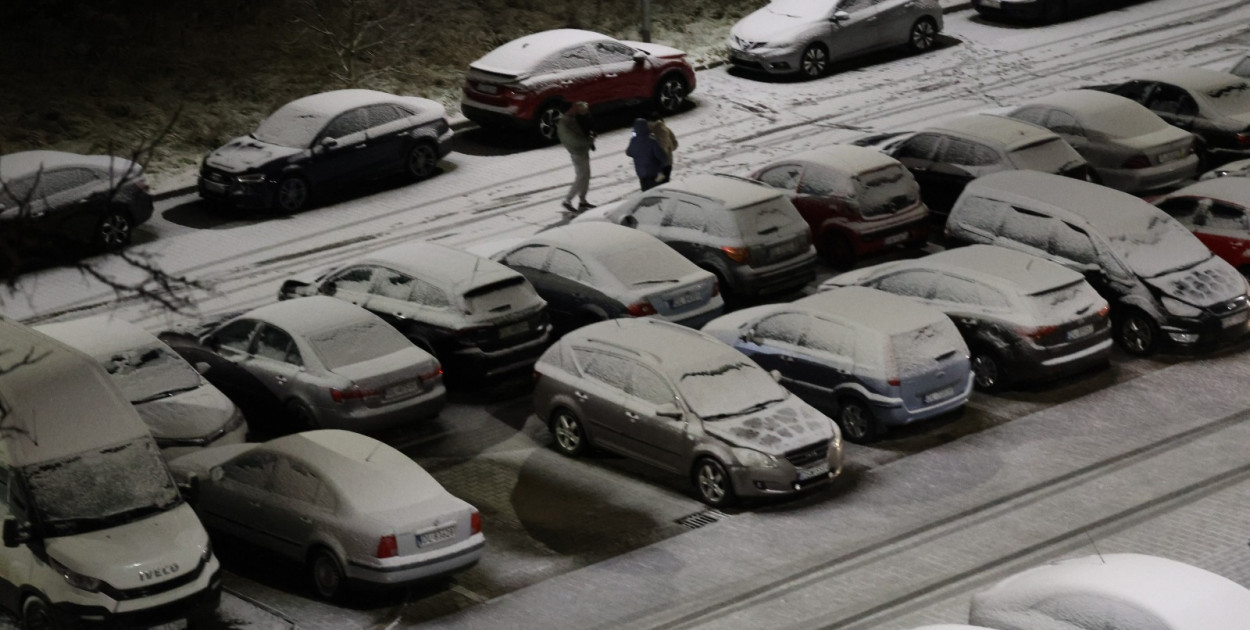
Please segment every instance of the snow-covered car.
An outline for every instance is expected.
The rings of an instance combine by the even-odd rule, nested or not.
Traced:
[[[470,64],[462,92],[461,110],[466,117],[484,127],[534,129],[544,140],[555,141],[558,122],[569,104],[585,100],[594,112],[626,107],[651,107],[664,114],[677,113],[696,86],[696,76],[683,51],[659,44],[617,40],[599,33],[575,29],[557,29],[527,35],[502,45]]]
[[[1104,630],[1243,630],[1250,618],[1250,590],[1227,578],[1203,569],[1171,559],[1134,553],[1109,553],[1057,561],[1013,575],[974,595],[971,602],[969,622],[998,630],[1081,630],[1095,628]]]
[[[445,403],[446,393],[440,363],[379,317],[361,307],[327,296],[310,296],[279,302],[253,309],[216,327],[192,345],[170,344],[191,363],[206,362],[205,376],[246,410],[250,407],[278,411],[293,423],[295,430],[315,428],[341,428],[364,432],[411,424],[437,415]]]
[[[10,244],[10,250],[57,262],[76,259],[83,253],[85,244],[89,251],[114,251],[130,243],[134,228],[149,219],[153,212],[153,202],[142,166],[131,160],[109,155],[82,155],[58,151],[39,150],[0,155],[0,237]]]
[[[1132,79],[1116,85],[1095,87],[1128,98],[1146,106],[1170,124],[1191,132],[1200,138],[1199,152],[1208,154],[1215,163],[1236,159],[1250,157],[1250,80],[1232,74],[1201,68],[1170,68],[1138,73]]]
[[[744,17],[733,26],[728,41],[730,62],[736,67],[775,74],[800,74],[812,78],[821,76],[829,70],[831,62],[886,48],[907,45],[916,53],[931,49],[943,25],[943,12],[938,0],[772,0],[768,5]]]
[[[1173,186],[1196,175],[1199,159],[1194,148],[1194,135],[1169,124],[1144,106],[1122,96],[1095,90],[1070,90],[1056,92],[1012,108],[1004,114],[1012,118],[1046,127],[1060,136],[1088,161],[1094,175],[1093,180],[1118,190],[1134,193]]]
[[[419,347],[435,356],[451,376],[488,377],[528,368],[548,345],[550,328],[544,301],[522,275],[495,262],[468,252],[429,241],[412,241],[384,248],[306,277],[297,277],[283,282],[278,299],[324,294],[358,305],[382,317]]]
[[[590,323],[621,317],[652,317],[697,328],[723,312],[724,304],[714,275],[691,262],[653,236],[637,230],[602,222],[583,222],[544,230],[497,255],[496,260],[525,276],[548,305],[554,327],[558,335]]]
[[[922,198],[931,211],[944,217],[969,181],[978,177],[1006,170],[1029,169],[1085,180],[1091,174],[1086,160],[1062,138],[1048,129],[1002,116],[975,112],[935,123],[917,132],[889,133],[870,137],[854,142],[862,146],[874,146],[901,162],[913,175],[920,186]]]
[[[742,352],[766,370],[778,370],[782,384],[809,403],[833,416],[846,440],[861,442],[875,439],[889,427],[910,424],[962,408],[973,388],[968,348],[955,325],[942,311],[918,305],[912,300],[865,287],[846,287],[815,294],[790,303],[756,306],[726,314],[706,324],[702,330]]]
[[[1233,177],[1206,180],[1184,187],[1167,195],[1156,201],[1155,205],[1169,214],[1194,233],[1201,242],[1215,254],[1235,267],[1244,275],[1250,276],[1250,179],[1242,177]]]
[[[1230,162],[1210,170],[1202,174],[1199,178],[1201,180],[1207,180],[1222,177],[1250,177],[1250,159],[1243,159]]]
[[[110,315],[103,315],[77,320],[39,325],[35,329],[87,354],[102,365],[126,398],[133,404],[167,459],[201,448],[245,442],[248,427],[243,415],[235,404],[169,347],[152,334],[135,325]]]
[[[991,174],[970,184],[954,207],[947,222],[946,238],[953,243],[985,243],[1015,249],[1053,261],[1085,274],[1093,286],[1113,305],[1113,336],[1127,352],[1145,357],[1163,347],[1181,350],[1209,347],[1240,337],[1248,330],[1247,281],[1227,262],[1213,255],[1185,226],[1142,199],[1103,186],[1030,171]]]
[[[233,139],[207,156],[202,163],[197,186],[201,198],[242,208],[273,209],[289,213],[304,209],[316,195],[331,186],[402,173],[417,181],[434,175],[438,161],[449,153],[452,133],[443,105],[427,99],[362,89],[345,89],[310,95],[286,104],[264,119],[251,134]]]
[[[969,346],[976,387],[986,391],[997,391],[1014,384],[1042,381],[1079,373],[1108,365],[1112,346],[1108,304],[1081,275],[1062,266],[1025,253],[988,245],[979,245],[943,251],[922,258],[884,263],[842,274],[825,281],[819,288],[823,291],[851,285],[865,286],[908,297],[944,312],[953,320]]]
[[[928,235],[928,209],[921,200],[919,186],[912,175],[896,160],[876,150],[852,145],[830,145],[778,160],[755,171],[750,178],[785,192],[809,226],[818,254],[836,267],[850,269],[861,257],[869,257],[894,247],[917,247],[924,244]]]
[[[781,191],[748,179],[720,174],[701,174],[663,184],[647,191],[632,194],[619,203],[581,213],[572,221],[607,221],[635,228],[656,237],[699,266],[715,274],[727,302],[795,292],[814,279],[817,258],[808,226],[794,206]]]
[[[570,457],[585,453],[593,446],[613,451],[690,479],[701,501],[718,508],[733,503],[737,498],[788,495],[828,482],[842,472],[842,445],[840,432],[831,420],[780,386],[769,373],[735,350],[703,332],[651,318],[600,321],[571,332],[552,345],[535,366],[534,409],[549,427],[557,450]]]
[[[449,493],[415,461],[389,445],[353,431],[316,429],[267,441],[208,449],[171,460],[170,467],[178,484],[204,525],[276,552],[304,565],[315,594],[327,600],[339,599],[354,585],[399,586],[465,569],[477,562],[485,546],[480,513],[474,507]]]

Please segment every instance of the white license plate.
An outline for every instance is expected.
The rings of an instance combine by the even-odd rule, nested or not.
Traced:
[[[519,335],[529,331],[529,325],[526,321],[521,323],[513,324],[500,327],[499,332],[500,337],[503,338]]]
[[[1000,0],[983,0],[982,6],[990,8],[996,9],[1000,8]]]
[[[1221,322],[1222,328],[1230,328],[1245,323],[1250,315],[1250,311],[1244,311],[1241,313],[1224,318]]]
[[[1175,151],[1167,152],[1159,155],[1158,160],[1161,164],[1181,159],[1184,155],[1184,150],[1177,150]]]
[[[456,531],[456,527],[453,523],[453,525],[429,532],[421,534],[417,534],[415,538],[418,547],[422,547],[431,544],[454,538]]]
[[[421,386],[420,381],[412,381],[393,386],[386,389],[385,394],[385,398],[390,399],[405,396],[418,391]]]
[[[790,243],[774,246],[770,248],[770,255],[774,257],[787,256],[793,254],[797,249],[794,245]]]
[[[829,471],[829,463],[826,461],[819,464],[805,468],[801,468],[797,470],[797,477],[799,481],[802,481],[827,474]]]
[[[923,399],[926,404],[931,403],[949,398],[954,395],[955,391],[953,386],[949,387],[926,394]]]
[[[499,92],[499,88],[495,85],[483,84],[478,84],[477,87],[478,91],[488,94],[496,94]]]
[[[699,294],[695,293],[687,293],[668,300],[670,308],[679,308],[693,303],[699,300],[700,298]]]
[[[1067,340],[1076,340],[1087,336],[1093,333],[1094,329],[1094,324],[1089,324],[1070,330],[1066,334]]]
[[[902,243],[906,241],[909,235],[909,234],[905,232],[886,237],[884,240],[885,245],[892,245]]]

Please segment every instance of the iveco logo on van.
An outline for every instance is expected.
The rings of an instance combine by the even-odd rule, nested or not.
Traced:
[[[177,573],[181,567],[176,563],[170,565],[146,571],[139,571],[138,573],[140,582],[148,581]]]

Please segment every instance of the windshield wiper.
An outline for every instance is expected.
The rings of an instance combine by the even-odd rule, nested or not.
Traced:
[[[632,284],[636,285],[634,286],[647,284],[668,283],[675,283],[679,281],[676,279],[650,279],[648,280],[643,280],[637,281]]]
[[[1214,253],[1209,253],[1209,255],[1197,261],[1190,263],[1185,263],[1172,268],[1170,268],[1150,277],[1151,278],[1156,278],[1180,271],[1194,267],[1208,260],[1214,256]]]
[[[177,394],[197,389],[201,386],[197,384],[197,385],[190,386],[169,390],[143,398],[139,400],[131,401],[134,404],[140,404],[159,399],[170,397]]]
[[[784,400],[785,399],[773,399],[764,401],[735,412],[726,413],[709,416],[703,418],[704,420],[709,421],[748,414],[761,410]]]

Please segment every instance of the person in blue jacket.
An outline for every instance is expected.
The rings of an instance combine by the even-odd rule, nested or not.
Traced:
[[[666,161],[666,155],[662,147],[651,131],[645,118],[639,118],[634,121],[633,128],[633,133],[626,151],[627,156],[633,159],[635,170],[640,182],[641,190],[645,191],[659,184]]]

